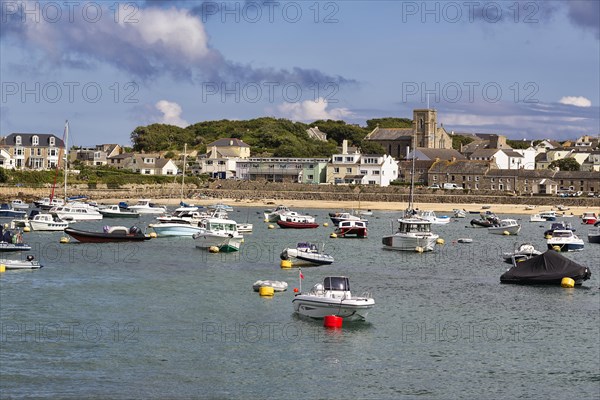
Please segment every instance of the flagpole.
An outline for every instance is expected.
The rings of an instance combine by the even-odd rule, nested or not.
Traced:
[[[301,295],[302,292],[302,274],[300,266],[299,268],[299,291]]]

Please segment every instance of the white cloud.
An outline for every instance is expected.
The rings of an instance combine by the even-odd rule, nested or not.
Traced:
[[[327,119],[338,120],[354,115],[351,111],[346,108],[335,108],[327,110],[329,104],[325,98],[318,98],[316,101],[312,100],[308,100],[296,103],[285,103],[278,106],[278,110],[284,117],[298,121],[312,121],[321,119],[325,120]]]
[[[559,103],[567,105],[570,105],[578,107],[591,107],[591,101],[588,99],[582,96],[565,96],[565,97],[560,98]]]
[[[164,114],[160,119],[160,123],[168,124],[178,126],[183,128],[189,125],[188,122],[181,118],[182,109],[180,105],[174,102],[170,102],[166,100],[159,100],[155,105],[156,109],[157,109]]]

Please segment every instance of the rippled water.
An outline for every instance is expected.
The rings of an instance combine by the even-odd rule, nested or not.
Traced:
[[[586,242],[585,250],[567,256],[591,268],[593,277],[578,289],[501,285],[498,279],[508,266],[499,256],[521,242],[531,242],[539,249],[544,249],[543,224],[526,222],[519,237],[490,235],[483,229],[466,228],[469,218],[434,228],[447,243],[432,253],[421,254],[381,250],[381,237],[391,231],[389,222],[396,214],[378,211],[370,220],[369,239],[330,239],[331,226],[308,231],[267,229],[259,209],[239,209],[231,215],[239,222],[254,222],[254,233],[248,235],[239,253],[211,254],[195,248],[191,238],[160,238],[138,244],[59,244],[60,233],[26,233],[26,237],[45,267],[37,271],[8,271],[0,277],[0,318],[1,324],[0,397],[143,398],[354,398],[391,399],[420,397],[430,399],[471,398],[596,398],[600,397],[599,269],[600,245],[587,244],[587,227],[573,221]],[[330,266],[303,269],[305,288],[321,281],[325,275],[349,275],[354,293],[371,292],[377,303],[365,323],[345,324],[341,331],[327,331],[320,322],[297,318],[292,312],[292,290],[263,299],[250,286],[257,279],[285,280],[293,287],[298,286],[298,269],[281,270],[278,255],[285,246],[301,241],[322,242],[337,261]],[[106,223],[130,225],[132,220],[107,220],[93,223],[79,223],[80,228],[100,229]],[[309,210],[322,222],[326,221],[326,210]],[[461,236],[475,239],[471,244],[454,243]],[[150,216],[137,222],[142,227],[151,222]]]

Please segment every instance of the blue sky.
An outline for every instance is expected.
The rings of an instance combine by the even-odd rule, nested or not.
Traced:
[[[138,126],[158,122],[184,126],[205,120],[254,118],[264,116],[282,117],[304,122],[330,118],[363,125],[367,119],[382,117],[412,117],[412,109],[430,107],[438,110],[438,119],[448,131],[500,133],[513,139],[534,138],[569,139],[585,134],[600,135],[600,1],[587,1],[235,1],[159,1],[129,2],[1,1],[0,64],[0,136],[16,132],[61,133],[65,118],[70,121],[71,143],[84,146],[99,143],[130,144],[130,133]]]

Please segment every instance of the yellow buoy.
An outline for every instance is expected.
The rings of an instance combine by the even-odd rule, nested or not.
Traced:
[[[573,288],[575,285],[575,281],[571,278],[567,277],[563,277],[561,281],[561,287],[566,288]]]
[[[212,253],[219,253],[219,247],[217,246],[210,246],[209,248],[209,252]]]
[[[436,244],[442,245],[446,244],[445,243],[444,239],[440,238],[439,237],[436,241]]]
[[[268,229],[274,229],[275,228],[273,224],[269,224],[268,227]]]
[[[326,222],[324,223],[323,224],[324,227],[328,227],[330,225]]]
[[[330,238],[337,238],[337,234],[334,232],[330,234]]]
[[[503,231],[503,235],[510,235],[510,232],[508,231]]]
[[[274,288],[269,286],[263,286],[259,288],[259,295],[262,296],[273,296],[274,294]]]
[[[553,250],[559,252],[561,251],[561,247],[558,245],[554,245],[553,248]]]
[[[63,236],[60,239],[60,243],[69,243],[70,240],[69,237]]]
[[[6,271],[6,266],[4,264],[0,264],[0,273],[2,273]]]
[[[156,238],[157,237],[157,233],[156,232],[152,232],[148,235],[152,238]]]
[[[30,228],[29,226],[25,226],[24,228],[23,226],[23,232],[30,232]]]
[[[420,246],[417,246],[415,249],[416,252],[418,253],[422,253],[424,252],[424,248]]]
[[[545,239],[551,239],[552,237],[552,235],[548,234],[549,235],[545,235]]]
[[[280,265],[281,268],[291,268],[292,266],[292,262],[289,260],[281,260]]]

